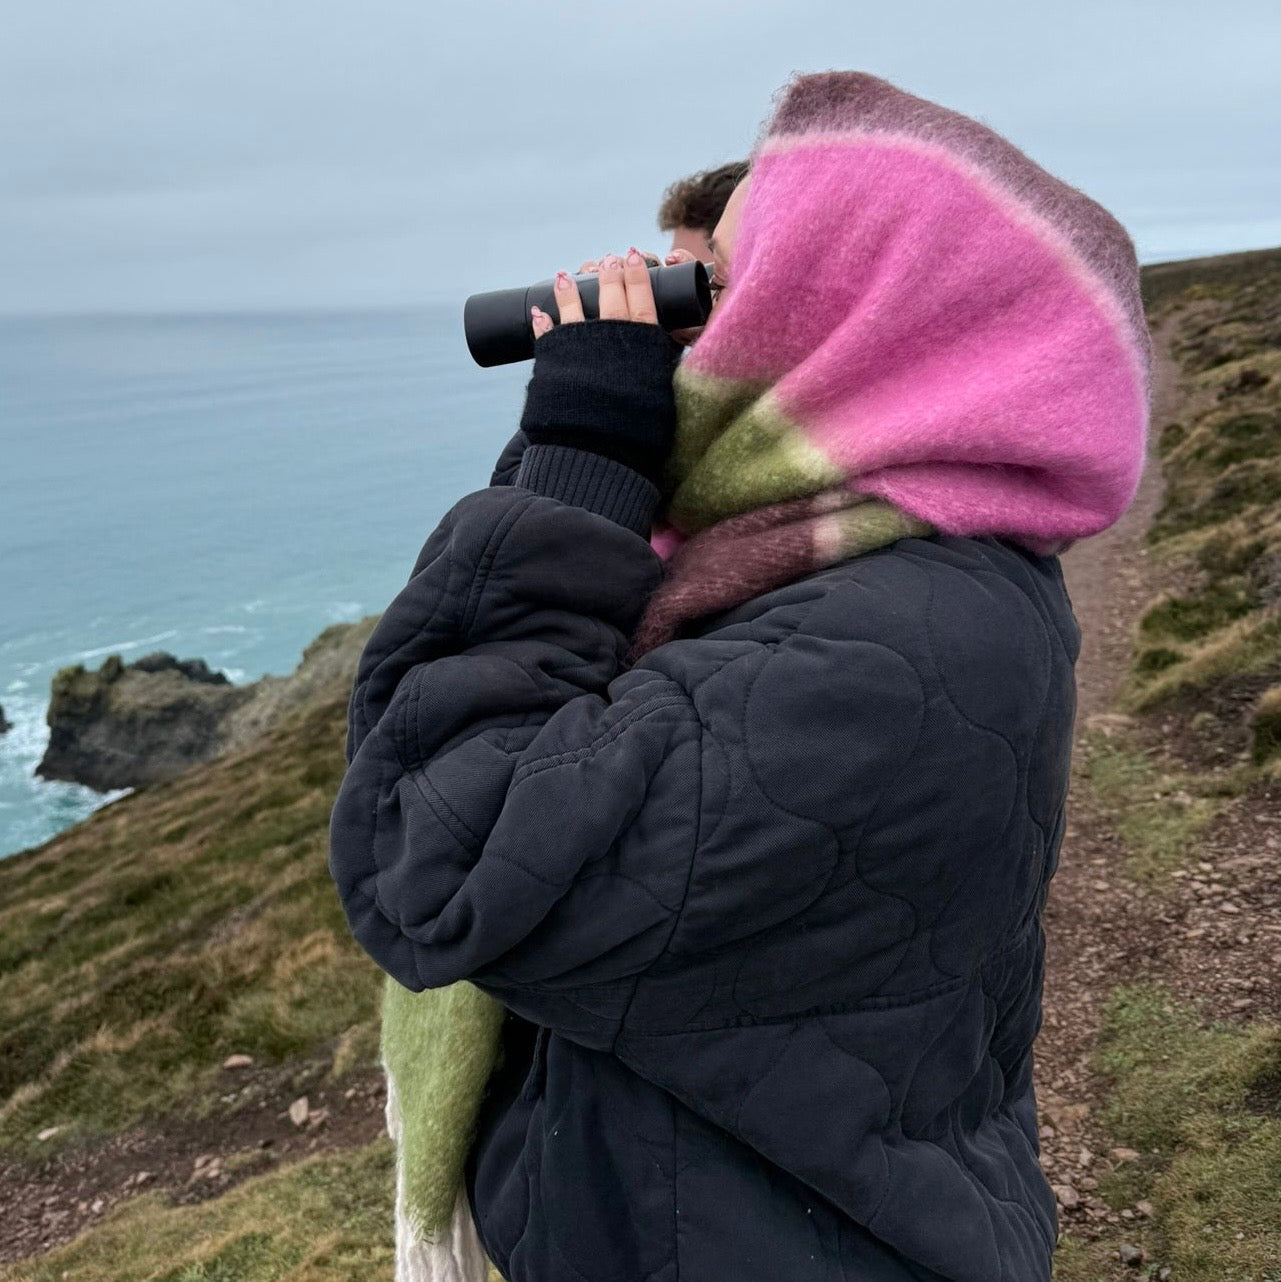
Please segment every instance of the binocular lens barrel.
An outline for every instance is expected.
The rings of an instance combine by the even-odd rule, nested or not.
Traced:
[[[467,298],[464,308],[464,328],[469,351],[477,364],[484,368],[533,358],[535,341],[530,310],[535,304],[559,323],[560,316],[554,293],[554,277],[527,286],[479,293]],[[649,274],[654,295],[659,326],[669,332],[703,325],[711,311],[710,265],[695,261],[669,266],[649,267]],[[586,319],[599,319],[599,277],[594,272],[575,276]]]

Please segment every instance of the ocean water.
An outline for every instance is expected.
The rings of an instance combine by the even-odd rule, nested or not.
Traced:
[[[326,626],[383,610],[404,584],[422,544],[454,501],[487,484],[497,457],[517,427],[530,365],[479,369],[465,350],[460,305],[423,311],[0,319],[0,705],[14,728],[0,737],[0,857],[39,844],[118,796],[33,775],[49,738],[46,717],[51,677],[64,664],[96,669],[113,652],[128,662],[155,650],[204,659],[237,684],[294,670],[305,646]]]

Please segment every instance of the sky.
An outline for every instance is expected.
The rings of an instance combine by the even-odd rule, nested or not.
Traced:
[[[1130,230],[1144,263],[1281,244],[1281,14],[1275,0],[991,0],[866,3],[860,0],[648,0],[643,6],[603,0],[344,0],[17,0],[6,6],[0,52],[0,312],[223,310],[459,303],[468,293],[528,283],[611,250],[666,248],[655,217],[662,191],[674,178],[747,155],[779,89],[797,72],[857,68],[986,122],[1045,167],[1106,205]]]

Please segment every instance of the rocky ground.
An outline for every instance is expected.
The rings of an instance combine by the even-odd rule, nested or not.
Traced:
[[[366,1067],[335,1084],[327,1082],[328,1058],[278,1069],[257,1068],[234,1058],[225,1072],[227,1090],[208,1101],[209,1116],[137,1126],[107,1140],[74,1144],[40,1164],[0,1160],[0,1186],[5,1214],[0,1226],[0,1264],[41,1254],[72,1238],[108,1214],[114,1206],[140,1192],[161,1190],[175,1206],[214,1199],[249,1177],[315,1153],[364,1146],[384,1132],[385,1084],[381,1071]]]

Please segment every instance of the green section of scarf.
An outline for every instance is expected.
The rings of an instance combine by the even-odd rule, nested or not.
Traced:
[[[450,1224],[481,1099],[488,1079],[499,1060],[503,1005],[467,981],[414,994],[388,975],[383,991],[380,1051],[389,1089],[399,1108],[399,1135],[397,1139],[397,1189],[402,1211],[418,1237],[431,1238],[445,1231]]]

